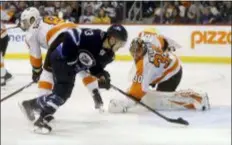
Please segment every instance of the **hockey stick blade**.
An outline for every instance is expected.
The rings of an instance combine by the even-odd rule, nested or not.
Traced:
[[[31,82],[28,84],[20,88],[12,93],[1,99],[1,103],[6,100],[10,98],[16,94],[17,94],[22,91],[26,88],[30,87],[33,83],[34,84],[33,80],[32,82]]]
[[[175,123],[183,125],[189,125],[189,122],[185,120],[182,118],[175,119],[169,118],[163,115],[154,109],[148,106],[142,102],[141,102],[134,97],[126,93],[117,87],[111,84],[111,87],[116,90],[120,92],[122,94],[126,96],[137,103],[144,107],[155,114],[167,121],[173,123]]]

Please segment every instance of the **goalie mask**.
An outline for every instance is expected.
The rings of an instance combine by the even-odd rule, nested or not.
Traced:
[[[136,61],[142,57],[147,51],[147,45],[141,38],[137,37],[138,38],[134,38],[131,43],[130,46],[129,50],[131,54],[135,61]]]

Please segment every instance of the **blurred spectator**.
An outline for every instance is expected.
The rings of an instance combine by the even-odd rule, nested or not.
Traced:
[[[181,5],[177,8],[179,8],[179,18],[180,24],[186,24],[187,23],[186,14],[187,16],[186,7],[182,5]]]
[[[164,10],[160,8],[156,8],[154,14],[154,18],[153,23],[158,24],[162,24],[163,23],[162,19],[163,21],[162,16],[161,14],[164,13],[162,11]]]
[[[145,2],[142,2],[143,18],[151,17],[152,16],[154,12],[155,4],[154,2],[147,1],[143,1]]]
[[[174,7],[172,11],[171,18],[171,19],[170,23],[173,24],[180,24],[181,22],[181,18],[179,14],[180,14],[180,11],[178,7]]]
[[[66,6],[66,11],[63,17],[63,19],[73,22],[75,22],[76,21],[74,16],[72,14],[73,8],[69,5]]]
[[[115,12],[116,16],[114,17],[112,17],[111,22],[114,23],[122,23],[123,20],[124,8],[123,2],[111,2],[115,9]]]
[[[134,21],[139,21],[140,19],[140,11],[142,11],[141,7],[142,9],[141,2],[139,1],[134,1],[134,2],[128,12],[128,17],[129,21],[136,22]]]
[[[13,22],[20,17],[21,12],[27,8],[32,6],[38,8],[42,16],[52,15],[60,17],[70,21],[84,23],[91,23],[94,16],[96,16],[96,20],[101,22],[98,16],[97,16],[100,10],[103,14],[106,20],[108,17],[112,23],[120,23],[122,22],[150,24],[154,23],[159,24],[222,24],[231,24],[232,14],[231,1],[168,1],[115,1],[117,0],[109,1],[48,1],[1,1],[1,7],[8,10],[12,12],[13,16],[10,22]],[[103,13],[101,9],[105,10]]]
[[[78,22],[80,18],[82,9],[81,11],[81,6],[77,1],[73,1],[71,2],[70,3],[71,8],[72,6],[71,17],[75,18],[74,19],[73,23],[74,22],[78,23]]]
[[[195,5],[193,4],[188,8],[187,15],[187,19],[189,20],[187,20],[189,24],[195,24],[196,23],[198,19],[197,18],[197,9]]]
[[[142,4],[142,11],[143,9],[142,15],[143,19],[143,23],[147,24],[152,23],[155,10],[155,2],[145,1],[143,1]],[[156,3],[157,5],[159,4],[157,3]]]
[[[48,16],[49,14],[50,16],[55,15],[55,11],[54,2],[50,1],[46,1],[46,6],[45,4],[44,10]]]
[[[203,9],[203,12],[201,16],[201,23],[204,24],[212,24],[214,22],[215,18],[214,17],[210,12],[210,8],[208,7],[207,7]]]
[[[46,16],[47,14],[45,10],[45,7],[42,5],[41,5],[38,10],[39,10],[41,16]]]
[[[92,23],[92,22],[94,18],[93,12],[94,10],[92,6],[90,5],[89,5],[85,8],[84,13],[81,17],[80,16],[79,23]]]
[[[167,24],[171,24],[171,19],[173,8],[172,7],[168,7],[165,12],[164,15],[164,20],[165,22],[163,23]]]
[[[232,24],[232,2],[230,1],[224,1],[224,3],[223,1],[219,7],[220,12],[222,19],[222,25],[223,23],[226,24]]]
[[[195,24],[193,23],[198,23],[199,25],[200,21],[200,17],[203,10],[203,6],[201,5],[200,1],[194,1],[196,2],[192,2],[192,3],[188,9],[188,13],[187,13],[189,20],[190,23]]]
[[[97,17],[96,15],[93,20],[93,23],[96,24],[110,24],[111,22],[110,18],[107,16],[104,10],[105,9],[100,9]]]
[[[111,2],[110,4],[110,1],[104,1],[103,3],[102,1],[101,10],[102,8],[109,17],[114,24],[116,21],[116,8],[118,4],[117,2]]]

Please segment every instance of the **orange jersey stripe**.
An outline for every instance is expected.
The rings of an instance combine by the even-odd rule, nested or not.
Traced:
[[[158,83],[169,74],[174,71],[176,70],[179,65],[179,61],[176,57],[176,60],[173,66],[165,71],[162,76],[159,77],[152,82],[152,84],[154,84]]]
[[[84,77],[82,81],[83,81],[84,85],[86,86],[91,83],[97,80],[95,77],[91,76],[88,76]]]
[[[164,38],[161,36],[159,36],[157,37],[161,45],[161,49],[164,50],[163,48],[164,46]]]
[[[36,58],[32,56],[30,56],[30,61],[32,66],[36,68],[38,68],[42,66],[42,58]]]
[[[77,26],[77,24],[71,23],[61,23],[63,24],[59,24],[55,26],[50,30],[48,32],[46,36],[46,38],[47,44],[55,34],[63,29],[68,28],[76,28]]]
[[[38,86],[40,89],[52,90],[53,86],[51,83],[44,81],[39,81]]]
[[[146,93],[142,90],[142,86],[141,82],[136,82],[138,81],[134,80],[132,85],[131,85],[130,89],[128,93],[129,94],[137,98],[137,99],[141,99],[145,94]],[[136,65],[137,70],[136,75],[138,76],[142,76],[143,74],[143,59],[141,59],[140,61],[139,59],[139,63],[138,61]]]

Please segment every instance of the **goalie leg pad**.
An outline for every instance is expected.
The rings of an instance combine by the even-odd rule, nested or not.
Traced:
[[[155,109],[162,110],[206,110],[210,108],[208,97],[207,93],[197,91],[189,90],[181,90],[183,91],[173,92],[163,92],[151,91],[146,94],[142,99],[141,101],[147,105]]]

